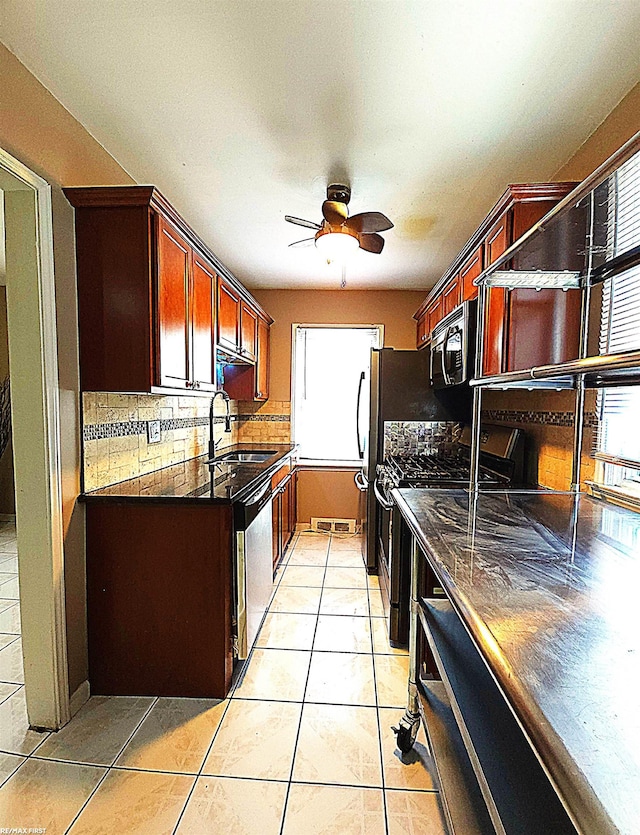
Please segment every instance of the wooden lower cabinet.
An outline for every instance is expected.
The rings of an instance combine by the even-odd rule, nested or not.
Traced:
[[[229,505],[103,501],[86,504],[87,593],[89,680],[92,694],[189,697],[196,698],[224,698],[229,691],[233,666],[232,635],[233,563],[232,509]]]
[[[273,502],[273,558],[274,570],[285,553],[295,531],[297,512],[297,473],[294,469],[278,479],[278,476],[282,474],[284,468],[273,478],[277,483],[274,493]]]

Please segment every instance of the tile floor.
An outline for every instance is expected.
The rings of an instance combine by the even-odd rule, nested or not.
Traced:
[[[30,732],[27,726],[22,671],[15,535],[8,526],[0,526],[0,828],[20,827],[48,833],[176,835],[299,835],[442,835],[445,831],[432,776],[432,766],[422,731],[413,752],[402,761],[390,726],[398,721],[406,702],[407,655],[388,646],[377,580],[365,574],[357,538],[299,533],[277,574],[273,599],[250,660],[226,701],[169,698],[93,697],[64,729],[56,734]]]

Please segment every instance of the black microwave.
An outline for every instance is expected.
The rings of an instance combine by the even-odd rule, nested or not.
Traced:
[[[434,327],[431,340],[431,380],[433,387],[439,389],[464,383],[474,376],[477,309],[477,300],[473,299],[462,303]]]

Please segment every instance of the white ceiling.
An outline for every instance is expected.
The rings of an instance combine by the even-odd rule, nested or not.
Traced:
[[[346,267],[349,288],[425,288],[433,284],[509,182],[542,181],[551,177],[640,78],[640,3],[636,0],[373,0],[101,0],[2,0],[0,38],[139,183],[155,183],[237,276],[251,287],[338,287],[339,269],[324,262],[315,248],[287,249],[289,243],[307,236],[305,230],[283,222],[286,213],[318,221],[328,181],[345,180],[352,185],[351,213],[376,209],[394,221],[381,256],[358,251]]]

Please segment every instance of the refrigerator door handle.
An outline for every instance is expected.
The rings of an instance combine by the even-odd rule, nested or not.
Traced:
[[[358,471],[354,476],[354,480],[357,487],[361,492],[367,492],[368,486],[363,474],[362,471]]]
[[[358,387],[356,411],[356,429],[357,439],[358,457],[362,460],[364,453],[364,449],[361,448],[360,429],[360,405],[362,392],[362,388],[365,377],[365,372],[362,370],[359,380]]]

